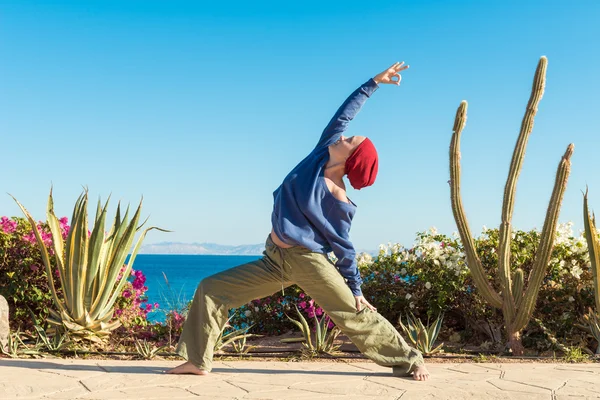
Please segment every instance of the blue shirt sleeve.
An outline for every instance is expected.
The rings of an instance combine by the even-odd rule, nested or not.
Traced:
[[[325,227],[324,235],[337,259],[336,266],[340,273],[346,280],[348,286],[351,290],[354,296],[362,296],[362,291],[361,289],[362,281],[356,260],[356,252],[349,238],[349,232],[351,224],[351,216],[342,208],[338,208],[337,212],[341,214],[336,218],[328,219],[331,221],[336,221]]]
[[[360,110],[367,99],[377,90],[378,86],[376,82],[372,79],[370,79],[352,93],[340,107],[335,114],[324,130],[316,147],[326,147],[338,140],[340,136],[347,128],[348,124],[356,115]]]

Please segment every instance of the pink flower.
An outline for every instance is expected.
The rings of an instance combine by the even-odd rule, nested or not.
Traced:
[[[319,307],[315,310],[315,312],[317,316],[321,316],[323,313],[323,309]]]
[[[299,308],[304,309],[308,306],[307,305],[305,301],[301,301],[303,302],[298,303]]]
[[[23,236],[23,240],[28,242],[32,244],[36,244],[37,242],[35,235],[33,231],[31,231],[31,232]]]
[[[31,271],[35,272],[39,270],[39,266],[37,265],[31,265],[30,267]]]
[[[15,231],[17,227],[17,222],[10,219],[5,216],[4,216],[0,218],[0,228],[6,233],[11,233]]]
[[[123,297],[126,298],[130,298],[132,294],[130,290],[126,289],[128,290],[123,291]]]
[[[154,308],[157,309],[159,308],[159,304],[158,303],[154,303]]]
[[[299,296],[299,298],[303,299],[305,296],[305,294],[304,293],[300,293]]]
[[[146,304],[145,309],[148,312],[152,310],[152,304]]]

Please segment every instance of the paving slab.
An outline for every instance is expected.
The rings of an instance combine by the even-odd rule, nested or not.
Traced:
[[[492,363],[428,364],[432,377],[428,382],[418,382],[408,378],[393,378],[390,369],[367,362],[354,363],[330,362],[228,361],[215,363],[213,372],[207,376],[168,375],[163,372],[177,365],[179,361],[135,361],[54,359],[22,360],[0,359],[0,400],[17,399],[168,399],[259,400],[304,399],[387,400],[437,399],[546,400],[600,399],[600,364]]]

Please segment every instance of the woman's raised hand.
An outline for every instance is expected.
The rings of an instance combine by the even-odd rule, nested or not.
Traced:
[[[382,83],[385,84],[392,84],[399,85],[401,81],[401,77],[400,72],[405,70],[409,68],[409,66],[404,64],[404,62],[397,62],[384,71],[374,77],[373,80],[378,84]]]

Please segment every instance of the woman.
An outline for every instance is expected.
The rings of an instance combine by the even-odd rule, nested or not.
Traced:
[[[361,280],[355,258],[355,251],[349,239],[349,232],[356,205],[347,197],[343,177],[347,176],[352,186],[359,190],[374,183],[378,168],[377,152],[369,139],[361,136],[345,137],[341,135],[367,99],[382,84],[401,84],[400,72],[409,67],[403,63],[396,63],[361,86],[344,102],[325,129],[317,145],[312,152],[291,171],[274,194],[274,206],[272,214],[272,230],[266,242],[264,256],[259,260],[227,270],[204,279],[197,289],[177,350],[188,361],[167,373],[207,375],[211,368],[214,344],[227,318],[229,309],[269,295],[292,284],[298,284],[330,316],[333,321],[367,357],[380,365],[392,367],[394,376],[412,376],[417,380],[426,380],[430,377],[420,353],[407,345],[397,331],[361,294]],[[338,259],[335,265],[328,260],[327,255],[332,250]]]

